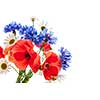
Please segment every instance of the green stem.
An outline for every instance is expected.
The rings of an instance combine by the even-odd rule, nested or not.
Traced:
[[[23,81],[21,82],[24,83],[28,83],[30,79],[33,75],[33,73],[30,69],[29,71],[26,75]]]
[[[39,55],[41,51],[42,51],[43,47],[41,47],[38,52]]]
[[[17,70],[16,71],[16,67],[15,69],[12,65],[11,67],[19,74]]]
[[[34,24],[35,18],[30,19],[32,20],[33,26],[34,28]]]
[[[23,79],[25,75],[25,71],[19,70],[19,74],[17,78],[16,83],[21,83],[21,82]],[[24,75],[24,76],[23,77],[23,75]]]
[[[43,42],[43,43],[38,52],[38,55],[42,50],[43,52],[43,48],[46,42]]]

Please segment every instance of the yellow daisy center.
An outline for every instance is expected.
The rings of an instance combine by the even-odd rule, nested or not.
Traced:
[[[4,63],[2,63],[0,67],[1,67],[2,70],[6,70],[7,69],[7,65],[4,61]]]
[[[34,23],[35,18],[31,18],[31,19]]]
[[[11,39],[9,42],[9,44],[13,44],[15,41],[15,39]]]

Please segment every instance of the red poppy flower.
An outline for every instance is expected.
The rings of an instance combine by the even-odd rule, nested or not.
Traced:
[[[4,58],[5,56],[3,53],[3,49],[0,45],[0,58]]]
[[[58,76],[58,74],[61,68],[61,61],[59,57],[54,53],[52,52],[50,52],[46,54],[46,59],[42,66],[43,74],[46,80],[50,80],[53,79]]]
[[[43,49],[44,47],[44,52],[51,50],[51,47],[49,43],[45,43]]]
[[[27,67],[29,65],[35,74],[37,72],[40,66],[40,57],[33,49],[34,46],[33,45],[31,41],[29,40],[20,40],[16,42],[15,45],[12,46],[10,50],[9,56],[9,60],[14,63],[15,63],[16,66],[21,70],[25,70]]]
[[[44,44],[44,42],[38,45],[36,46],[40,48],[42,47],[44,52],[48,52],[47,51],[51,50],[51,47],[49,43],[45,42]]]
[[[0,53],[3,53],[3,49],[0,45]]]

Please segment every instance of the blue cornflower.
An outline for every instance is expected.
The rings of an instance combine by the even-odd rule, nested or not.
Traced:
[[[34,30],[33,26],[29,26],[26,25],[22,26],[19,30],[19,34],[22,35],[29,34],[33,34],[33,33],[35,29]]]
[[[43,34],[37,32],[37,30],[32,26],[26,26],[26,25],[22,27],[19,31],[20,35],[22,35],[21,38],[24,39],[29,39],[33,41],[34,43],[38,45],[38,44],[42,43],[44,36]]]
[[[43,35],[42,34],[38,34],[37,30],[32,26],[23,25],[25,26],[20,25],[22,26],[20,27],[16,27],[18,28],[14,27],[17,26],[15,24],[13,25],[14,24],[9,25],[11,24],[8,25],[4,28],[5,32],[9,32],[15,29],[16,29],[18,30],[20,35],[21,35],[21,39],[28,39],[32,40],[35,44],[37,44],[41,43],[43,39]],[[12,28],[11,25],[14,26]],[[20,26],[19,23],[18,26]]]
[[[34,37],[33,35],[34,39],[33,37],[33,42],[38,45],[42,43],[44,37],[43,34],[38,34],[38,35]]]
[[[57,40],[57,38],[53,36],[53,32],[50,31],[49,33],[47,28],[44,29],[40,32],[38,32],[33,26],[29,26],[25,25],[23,26],[20,24],[15,23],[17,22],[11,22],[11,23],[5,26],[4,29],[5,33],[10,32],[15,30],[19,31],[19,35],[20,34],[22,39],[29,39],[33,41],[34,43],[38,45],[39,44],[43,42],[43,41],[47,42],[51,44],[55,44]]]
[[[4,27],[4,31],[5,33],[10,32],[15,30],[19,30],[22,26],[20,23],[18,24],[15,22],[11,22],[11,23],[7,25]]]
[[[43,40],[51,44],[55,44],[57,40],[57,38],[53,36],[54,33],[50,31],[49,33],[48,30],[49,29],[45,29],[40,33],[43,34]]]
[[[23,26],[25,27],[21,27],[23,28],[19,30],[20,34],[23,35],[22,38],[27,39],[29,39],[33,41],[36,45],[40,44],[44,41],[50,43],[51,44],[55,44],[57,39],[56,37],[53,37],[53,32],[48,32],[48,29],[44,29],[43,31],[39,32],[37,32],[37,30],[31,26],[29,27]]]
[[[37,30],[32,26],[28,26],[26,25],[24,26],[20,29],[19,30],[19,34],[22,35],[23,40],[24,39],[29,39],[33,41],[35,40],[33,39],[37,37]]]
[[[62,64],[62,69],[65,70],[67,70],[65,69],[69,67],[69,63],[70,63],[72,57],[70,52],[66,49],[63,48],[65,47],[61,47],[59,50],[60,54],[60,56]]]

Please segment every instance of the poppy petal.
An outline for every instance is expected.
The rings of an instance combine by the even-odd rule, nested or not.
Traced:
[[[50,52],[48,53],[47,53],[46,57],[47,57],[46,61],[49,63],[56,62],[58,61],[58,57],[55,53],[51,52]]]
[[[24,49],[31,48],[32,49],[34,45],[33,46],[32,41],[28,40],[20,40],[17,42],[17,46],[18,45],[22,48],[26,48]]]
[[[51,76],[50,71],[46,69],[46,70],[43,71],[44,78],[47,80],[51,80]]]
[[[25,52],[17,52],[13,54],[14,58],[18,61],[20,61],[24,59],[25,59]]]
[[[16,61],[14,62],[18,69],[19,68],[21,70],[25,70],[28,65],[28,61],[27,60],[23,60],[23,61],[18,62],[20,61]]]
[[[51,48],[51,47],[49,43],[45,43],[43,47],[44,48],[44,52],[46,52],[52,49]]]
[[[54,66],[51,66],[49,70],[52,76],[57,76],[58,74],[58,68]]]
[[[0,53],[3,53],[3,49],[0,45]]]
[[[24,57],[19,56],[16,52],[14,56],[13,57],[12,53],[10,53],[9,60],[9,61],[13,62],[16,66],[18,68],[21,70],[25,70],[28,64],[28,61],[25,59],[21,59]],[[22,56],[23,56],[23,55],[22,54]]]
[[[4,54],[0,54],[0,58],[4,58],[5,57]]]
[[[38,70],[40,66],[40,56],[39,55],[35,53],[35,55],[32,55],[34,56],[30,59],[29,64],[34,73],[36,73]]]

